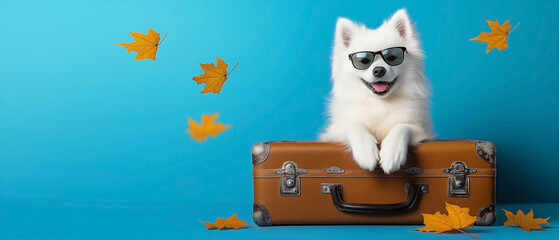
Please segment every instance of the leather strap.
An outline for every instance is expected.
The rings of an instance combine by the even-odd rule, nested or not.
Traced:
[[[408,186],[408,195],[406,200],[402,202],[398,203],[390,204],[374,204],[356,203],[346,202],[342,199],[341,192],[341,184],[334,184],[329,186],[332,199],[333,203],[338,210],[344,212],[352,213],[369,214],[378,214],[397,213],[412,209],[417,202],[418,198],[421,193],[420,186],[416,184],[410,183]]]

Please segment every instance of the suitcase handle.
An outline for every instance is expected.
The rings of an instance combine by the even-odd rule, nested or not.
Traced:
[[[328,186],[330,194],[332,198],[333,203],[337,209],[343,212],[355,213],[368,214],[373,214],[396,213],[401,212],[412,209],[416,205],[418,198],[420,194],[427,193],[428,189],[428,184],[406,183],[406,190],[408,195],[405,201],[399,203],[389,204],[375,204],[357,203],[345,202],[342,198],[341,193],[342,188],[342,184],[329,184]]]

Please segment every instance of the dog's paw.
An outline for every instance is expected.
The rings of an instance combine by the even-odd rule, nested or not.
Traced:
[[[349,143],[355,160],[361,168],[366,170],[373,171],[377,164],[379,159],[379,150],[374,139],[371,135],[370,137],[364,137],[359,141],[354,141],[353,143]]]
[[[405,164],[407,156],[408,144],[406,139],[400,138],[396,136],[388,136],[383,142],[380,151],[380,164],[386,174],[390,174],[395,171],[401,168],[401,166]]]

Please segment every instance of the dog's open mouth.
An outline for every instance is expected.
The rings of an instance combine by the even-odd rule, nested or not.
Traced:
[[[394,84],[397,80],[397,78],[394,79],[394,80],[390,82],[384,81],[379,81],[371,83],[368,82],[363,79],[361,79],[364,84],[374,93],[381,96],[384,95],[389,92],[390,89]]]

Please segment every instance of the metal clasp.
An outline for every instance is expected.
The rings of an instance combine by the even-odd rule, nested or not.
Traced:
[[[299,169],[296,163],[291,161],[286,161],[283,165],[281,169],[275,169],[273,173],[284,175],[284,177],[280,178],[280,192],[281,196],[300,196],[300,192],[301,186],[299,175],[308,173],[308,171],[304,169]]]
[[[448,180],[448,196],[453,197],[469,197],[469,179],[466,175],[477,172],[477,170],[468,168],[465,162],[458,161],[451,164],[450,168],[443,169],[443,172],[451,175]]]

